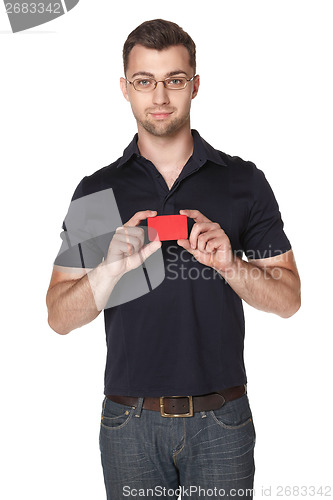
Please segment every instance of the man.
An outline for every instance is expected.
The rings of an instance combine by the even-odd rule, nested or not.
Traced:
[[[58,254],[47,296],[50,326],[61,335],[92,321],[104,307],[105,324],[108,348],[100,436],[100,449],[108,499],[141,496],[177,498],[178,493],[195,498],[252,498],[255,434],[246,388],[247,381],[243,359],[244,329],[242,299],[253,307],[288,318],[300,308],[300,281],[290,244],[284,232],[280,213],[272,191],[263,174],[254,164],[215,150],[190,128],[190,106],[199,89],[199,77],[196,73],[195,43],[178,25],[162,20],[144,22],[129,35],[123,50],[125,77],[120,79],[122,93],[131,106],[139,132],[118,161],[81,180],[74,194],[72,204],[78,207],[75,225],[91,236],[79,237]],[[97,234],[83,226],[80,202],[111,193],[116,202],[116,210],[107,210],[107,221],[118,209],[123,223],[114,231],[103,229]],[[190,236],[184,239],[146,242],[145,237],[147,220],[157,215],[187,215]],[[148,292],[120,300],[118,289],[132,291],[138,269],[143,270],[149,283],[149,264],[160,251],[163,257],[165,276],[157,286],[150,286]],[[74,217],[67,215],[62,236],[65,244],[70,232],[65,224]],[[134,276],[131,286],[126,285],[127,276]],[[244,251],[249,261],[241,259]]]

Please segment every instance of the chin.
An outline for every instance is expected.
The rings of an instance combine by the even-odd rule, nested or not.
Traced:
[[[177,119],[171,123],[165,124],[161,123],[161,124],[154,124],[148,121],[142,122],[140,123],[146,131],[157,137],[163,137],[172,136],[182,128],[186,121]]]

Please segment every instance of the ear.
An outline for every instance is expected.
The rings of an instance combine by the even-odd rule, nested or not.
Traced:
[[[123,94],[123,95],[128,102],[129,100],[129,98],[127,90],[127,83],[125,78],[121,77],[120,80],[120,87]]]
[[[193,85],[192,98],[193,99],[195,98],[198,92],[200,84],[200,76],[198,75],[196,75],[193,81]]]

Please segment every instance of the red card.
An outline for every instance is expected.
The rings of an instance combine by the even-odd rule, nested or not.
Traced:
[[[188,239],[187,216],[185,215],[166,215],[162,216],[149,217],[147,220],[148,222],[148,237],[150,241],[158,240],[160,241],[169,240]]]

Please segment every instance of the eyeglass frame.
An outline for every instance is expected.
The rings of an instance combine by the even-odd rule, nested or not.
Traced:
[[[153,80],[155,83],[155,87],[145,92],[150,92],[155,90],[157,86],[158,83],[163,83],[164,87],[168,90],[182,90],[186,88],[188,82],[193,81],[193,79],[198,75],[194,75],[192,78],[188,79],[185,78],[186,83],[184,87],[176,89],[168,88],[166,86],[166,81],[170,79],[176,79],[177,77],[176,75],[167,78],[163,80],[157,81],[153,78],[149,77],[145,77],[148,79]],[[140,80],[145,79],[146,78],[141,78],[136,79],[131,82],[125,77],[126,82],[133,85],[134,90],[135,90],[139,92],[144,92],[146,91],[136,89],[134,85],[134,82]],[[184,78],[184,77],[178,77],[180,78]]]

